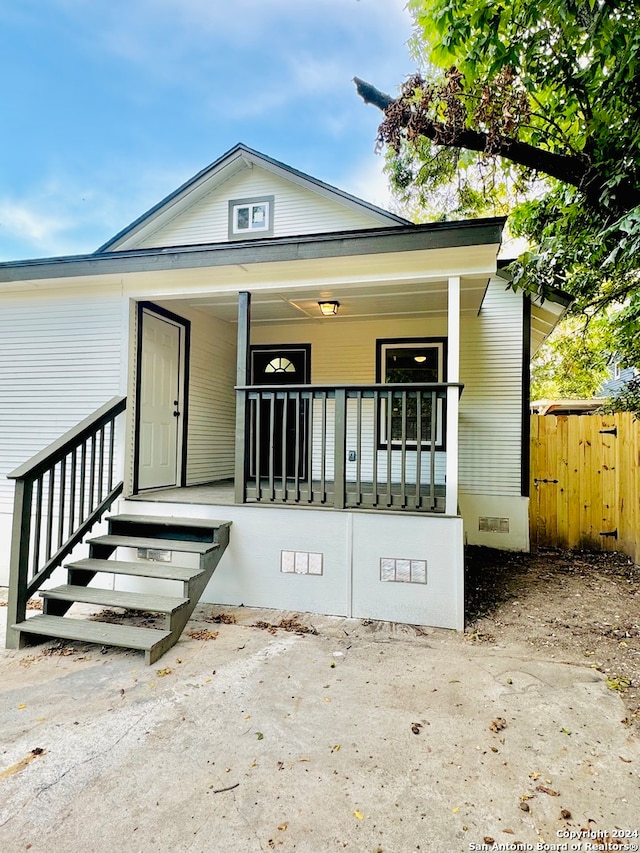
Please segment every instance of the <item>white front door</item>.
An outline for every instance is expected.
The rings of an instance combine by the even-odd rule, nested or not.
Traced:
[[[145,309],[141,312],[142,326],[142,342],[140,366],[141,375],[138,400],[139,412],[138,489],[144,489],[177,486],[180,482],[182,435],[182,420],[184,328],[178,323]]]

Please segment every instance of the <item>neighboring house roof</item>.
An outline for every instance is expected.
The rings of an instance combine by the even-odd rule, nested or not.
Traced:
[[[561,416],[559,415],[591,414],[602,406],[606,401],[602,398],[593,398],[589,399],[576,399],[540,400],[530,402],[530,412],[533,414]]]
[[[138,248],[143,246],[145,240],[179,215],[187,211],[217,190],[225,183],[243,171],[256,167],[314,194],[366,217],[363,225],[409,225],[410,221],[371,204],[239,143],[217,160],[199,172],[100,247],[96,254],[122,249]]]

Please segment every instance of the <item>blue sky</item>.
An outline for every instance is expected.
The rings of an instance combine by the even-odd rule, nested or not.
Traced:
[[[0,260],[90,252],[238,141],[376,204],[387,205],[386,181],[381,174],[382,158],[373,153],[380,112],[358,99],[351,78],[360,76],[392,94],[414,67],[406,47],[412,24],[401,0],[0,0],[0,64],[3,131],[0,137]]]

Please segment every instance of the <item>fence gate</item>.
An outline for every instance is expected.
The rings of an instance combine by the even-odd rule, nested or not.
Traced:
[[[530,534],[532,546],[553,546],[573,549],[618,550],[627,554],[637,562],[640,558],[640,517],[638,480],[640,476],[640,423],[628,412],[607,416],[531,416],[531,459]]]

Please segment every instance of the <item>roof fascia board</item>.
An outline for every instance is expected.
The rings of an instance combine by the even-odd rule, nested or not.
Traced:
[[[143,249],[0,263],[0,282],[10,282],[157,270],[213,267],[234,264],[249,264],[377,254],[487,245],[500,245],[504,218],[353,231],[291,238],[271,238],[266,240],[160,249]]]

